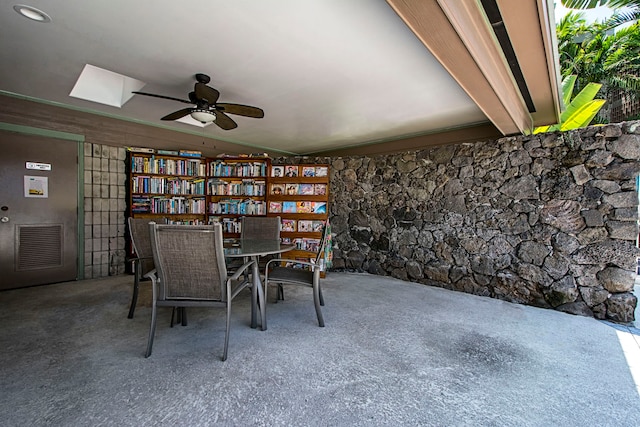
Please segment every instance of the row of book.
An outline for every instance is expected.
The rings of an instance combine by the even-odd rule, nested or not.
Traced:
[[[246,200],[231,199],[229,200],[222,200],[215,202],[209,204],[209,214],[218,215],[232,214],[245,215],[266,215],[266,202],[252,199]]]
[[[134,176],[132,179],[132,193],[174,194],[187,195],[205,195],[205,182],[203,178],[194,179],[164,178],[144,176]]]
[[[327,213],[327,202],[294,201],[275,202],[269,202],[269,213],[302,213],[323,214]]]
[[[156,153],[159,155],[184,156],[185,157],[202,157],[202,151],[192,150],[176,150],[156,149],[144,147],[127,147],[128,151],[132,152],[139,153],[151,154]]]
[[[209,169],[210,175],[220,177],[266,177],[267,173],[267,167],[266,162],[237,162],[227,163],[223,161],[216,161],[209,164]]]
[[[165,218],[167,224],[176,225],[203,225],[206,223],[205,222],[199,219],[189,219],[191,220],[184,219],[176,220],[169,217]]]
[[[222,219],[214,217],[209,217],[209,224],[217,223],[221,223],[223,233],[235,233],[239,234],[241,231],[241,224],[240,219],[236,218],[222,218]]]
[[[131,169],[132,173],[146,173],[170,175],[195,176],[206,177],[206,163],[199,159],[175,159],[157,158],[154,156],[149,157],[131,156]]]
[[[294,183],[270,184],[270,194],[275,195],[326,195],[327,188],[327,184],[319,183],[314,184],[304,183],[300,184]]]
[[[160,196],[152,197],[132,197],[131,213],[138,213],[171,214],[206,214],[206,203],[204,198],[195,198],[173,197],[169,198]]]
[[[238,181],[223,181],[215,179],[208,179],[207,186],[208,194],[213,195],[232,196],[230,195],[249,196],[264,196],[266,191],[266,185],[265,181],[256,181],[251,179]]]
[[[281,232],[322,232],[324,225],[324,221],[314,220],[304,220],[282,219],[281,222]]]

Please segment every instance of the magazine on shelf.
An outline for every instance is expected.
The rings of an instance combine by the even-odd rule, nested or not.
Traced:
[[[284,176],[287,177],[297,177],[298,175],[298,166],[294,166],[288,165],[290,166],[285,166]]]
[[[298,231],[301,232],[312,232],[313,225],[313,221],[309,220],[299,220],[298,223]]]
[[[313,202],[312,211],[314,213],[318,214],[322,214],[327,213],[327,203],[325,202]]]
[[[318,177],[322,177],[327,176],[328,172],[328,168],[325,166],[319,166],[315,168],[315,176]]]
[[[271,184],[270,194],[279,195],[285,194],[284,193],[284,185],[282,184]]]
[[[313,193],[315,195],[326,195],[326,184],[314,184]]]
[[[313,166],[303,166],[302,169],[302,176],[305,177],[314,177],[316,176],[315,169],[317,169]]]
[[[298,184],[286,184],[285,194],[288,195],[297,195],[298,193]]]
[[[282,203],[282,212],[285,213],[296,213],[297,211],[296,206],[296,202],[288,201],[286,201]]]
[[[284,166],[272,166],[271,176],[274,177],[283,177],[284,175]]]
[[[299,184],[298,191],[299,195],[313,195],[314,193],[314,184]]]
[[[295,220],[287,219],[282,219],[281,221],[282,231],[285,232],[295,232],[296,230],[296,222]]]
[[[299,213],[312,213],[313,211],[313,206],[312,202],[304,201],[298,201],[300,202],[296,202],[296,212]]]
[[[282,211],[282,202],[270,202],[269,205],[269,212],[272,213],[281,213]]]

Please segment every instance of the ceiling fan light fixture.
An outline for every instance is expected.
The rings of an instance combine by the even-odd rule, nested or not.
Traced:
[[[25,5],[14,5],[13,9],[22,16],[35,21],[40,22],[46,23],[51,22],[51,17],[44,12],[38,9],[31,6]]]
[[[216,115],[213,111],[202,109],[194,109],[190,114],[193,119],[202,123],[209,123],[215,121],[216,117]]]

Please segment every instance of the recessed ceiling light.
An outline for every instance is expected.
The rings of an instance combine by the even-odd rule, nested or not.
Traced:
[[[16,12],[25,17],[32,20],[39,22],[44,22],[46,23],[51,22],[51,18],[44,12],[40,10],[30,6],[24,5],[15,5],[13,7]]]

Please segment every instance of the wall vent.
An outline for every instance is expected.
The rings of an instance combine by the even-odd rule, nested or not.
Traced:
[[[62,266],[63,256],[63,224],[55,225],[20,225],[17,227],[16,266],[17,271],[35,270]]]

